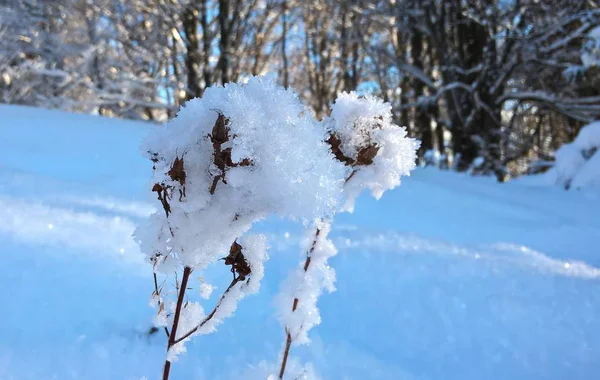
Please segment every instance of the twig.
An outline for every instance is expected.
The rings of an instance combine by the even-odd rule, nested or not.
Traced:
[[[175,339],[184,298],[185,292],[187,287],[187,283],[192,270],[189,266],[184,267],[181,285],[179,289],[177,303],[170,335],[169,338],[167,352],[176,344]],[[163,380],[168,380],[170,371],[171,363],[167,358],[165,361],[163,373]]]
[[[287,363],[288,358],[292,340],[291,336],[288,330],[286,329],[287,338],[286,340],[286,344],[283,357],[280,371],[279,375],[279,379],[283,379],[283,377]]]

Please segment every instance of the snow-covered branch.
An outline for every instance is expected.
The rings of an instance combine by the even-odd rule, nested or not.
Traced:
[[[583,121],[592,121],[600,117],[600,97],[596,96],[576,98],[568,98],[541,91],[521,91],[519,92],[513,92],[505,93],[497,99],[497,104],[502,104],[509,100],[515,100],[537,102],[541,103],[575,119]]]

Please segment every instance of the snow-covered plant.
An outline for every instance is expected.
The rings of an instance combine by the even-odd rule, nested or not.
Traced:
[[[171,362],[184,350],[184,343],[194,335],[211,333],[227,317],[233,314],[240,299],[258,290],[264,272],[263,263],[267,258],[267,244],[264,236],[244,236],[255,222],[273,213],[286,217],[308,221],[331,216],[340,203],[346,170],[331,153],[326,133],[293,92],[277,85],[270,79],[252,77],[244,84],[232,84],[209,88],[201,99],[193,99],[182,108],[176,118],[147,138],[143,145],[144,152],[153,164],[152,190],[160,203],[160,210],[139,226],[136,232],[142,251],[147,254],[154,267],[155,278],[154,303],[159,306],[155,324],[164,329],[168,337],[168,346],[163,379],[168,379]],[[200,271],[221,258],[230,268],[234,278],[210,313],[206,313],[199,303],[184,300],[192,271]],[[168,292],[156,282],[156,273],[175,274],[175,292]],[[201,284],[202,293],[210,294],[211,285]]]
[[[384,192],[400,185],[401,176],[409,175],[416,165],[416,151],[420,142],[407,137],[406,129],[395,125],[392,120],[391,105],[371,96],[359,97],[355,92],[340,94],[332,107],[330,116],[322,122],[329,134],[328,142],[337,159],[347,167],[347,175],[343,189],[347,201],[339,210],[353,212],[355,200],[363,189],[369,189],[375,198],[379,199]],[[325,216],[310,230],[303,247],[305,258],[287,280],[278,298],[278,309],[280,321],[285,328],[286,340],[278,377],[283,380],[291,344],[305,344],[309,342],[308,331],[321,321],[317,301],[323,290],[334,291],[335,272],[328,264],[328,259],[338,253],[332,241],[327,238],[331,227],[331,219]]]

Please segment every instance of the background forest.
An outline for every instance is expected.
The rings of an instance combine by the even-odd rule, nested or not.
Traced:
[[[600,54],[600,3],[594,0],[508,0],[498,1],[430,0],[342,1],[318,0],[1,0],[0,13],[0,102],[30,105],[123,118],[162,121],[174,116],[183,101],[201,95],[207,86],[241,80],[250,75],[276,73],[281,84],[294,87],[320,118],[324,116],[339,91],[371,92],[392,103],[397,124],[408,126],[410,135],[423,141],[418,155],[422,163],[497,176],[501,180],[527,172],[543,170],[553,159],[552,153],[564,143],[573,140],[582,126],[600,117],[600,71],[596,65]]]

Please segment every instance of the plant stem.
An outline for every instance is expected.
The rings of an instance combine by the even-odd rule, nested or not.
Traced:
[[[279,375],[279,379],[283,379],[291,346],[292,340],[291,334],[288,328],[286,326],[286,343],[283,356],[280,370]],[[316,247],[319,236],[321,232],[320,228],[316,230],[311,247],[307,255],[303,269],[305,273],[310,266],[311,260],[311,256],[314,251]],[[295,312],[298,306],[299,300],[296,296],[293,301],[292,312]]]
[[[286,330],[287,337],[286,342],[286,344],[283,357],[279,375],[279,379],[283,379],[283,377],[287,363],[287,361],[292,341],[291,335],[290,335],[289,331]]]
[[[186,266],[184,268],[181,285],[179,289],[177,303],[172,326],[170,333],[168,342],[167,353],[168,353],[172,346],[176,345],[176,334],[178,326],[185,293],[187,287],[187,283],[191,272],[191,268]],[[163,373],[163,380],[168,380],[170,371],[171,363],[167,358],[165,361]]]

